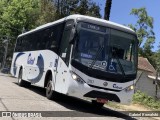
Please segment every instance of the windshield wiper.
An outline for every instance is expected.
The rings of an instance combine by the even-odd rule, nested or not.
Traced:
[[[99,48],[96,54],[95,58],[91,64],[89,68],[92,69],[92,68],[97,60],[98,57],[102,50],[103,50],[104,46],[103,46]]]
[[[114,54],[118,64],[124,77],[126,76],[123,68],[121,62],[120,62],[117,54],[115,50],[114,53]]]

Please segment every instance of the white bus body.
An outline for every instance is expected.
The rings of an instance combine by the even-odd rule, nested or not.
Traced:
[[[79,98],[90,98],[91,100],[102,99],[119,102],[125,104],[129,104],[132,100],[132,96],[134,92],[133,86],[136,75],[137,57],[137,41],[135,33],[130,29],[121,25],[100,19],[86,16],[78,15],[70,15],[70,16],[48,24],[39,27],[35,29],[25,33],[18,36],[14,54],[13,55],[12,63],[11,68],[11,74],[21,80],[20,82],[29,82],[34,85],[42,87],[47,87],[48,91],[51,88],[53,92],[54,91],[71,96]],[[134,48],[130,50],[133,57],[129,59],[131,60],[122,59],[121,56],[124,56],[125,51],[123,48],[127,50],[131,49],[130,43],[125,39],[129,39],[133,37],[134,44]],[[96,47],[94,52],[91,54],[78,51],[83,51],[83,45],[87,45]],[[98,42],[93,44],[87,39],[91,39],[92,36],[95,42],[98,39],[104,43],[105,41],[105,45],[99,51],[99,46],[97,49]],[[99,56],[102,51],[105,51],[106,58],[99,60]],[[121,39],[118,39],[122,44],[118,45],[117,41],[119,34]],[[51,87],[49,87],[48,81],[51,80]],[[110,54],[112,51],[116,53]],[[56,29],[52,26],[57,26]],[[127,57],[130,54],[126,53]],[[84,38],[85,35],[88,38]],[[50,98],[50,93],[48,92],[49,96]],[[75,56],[80,54],[80,56]],[[55,93],[51,93],[52,95]]]

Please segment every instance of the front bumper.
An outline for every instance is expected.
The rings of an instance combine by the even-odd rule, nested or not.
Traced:
[[[80,98],[84,99],[82,98],[88,98],[92,100],[93,99],[100,98],[107,99],[107,100],[116,102],[124,104],[130,104],[132,100],[132,95],[134,94],[134,90],[132,90],[127,92],[124,90],[119,91],[115,91],[100,89],[89,86],[87,83],[81,84],[80,84],[73,80],[74,81],[68,89],[67,95]]]

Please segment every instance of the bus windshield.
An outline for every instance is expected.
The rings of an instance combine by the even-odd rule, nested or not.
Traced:
[[[119,31],[118,30],[110,29],[110,32],[107,32],[107,28],[105,33],[103,33],[87,29],[80,29],[78,33],[78,39],[75,44],[74,58],[73,59],[78,62],[88,67],[89,68],[95,69],[107,72],[120,74],[124,75],[135,74],[136,72],[136,46],[135,44],[136,38],[134,35]]]

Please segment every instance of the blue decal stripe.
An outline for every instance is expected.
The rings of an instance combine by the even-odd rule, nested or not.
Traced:
[[[40,72],[39,73],[37,77],[31,79],[27,79],[29,80],[33,83],[35,83],[39,82],[43,75],[44,67],[44,60],[42,55],[41,54],[38,56],[37,63],[38,64],[36,64]]]
[[[26,53],[18,53],[15,58],[13,65],[13,71],[14,77],[16,75],[17,67],[16,66],[16,62],[18,58],[24,54]]]

